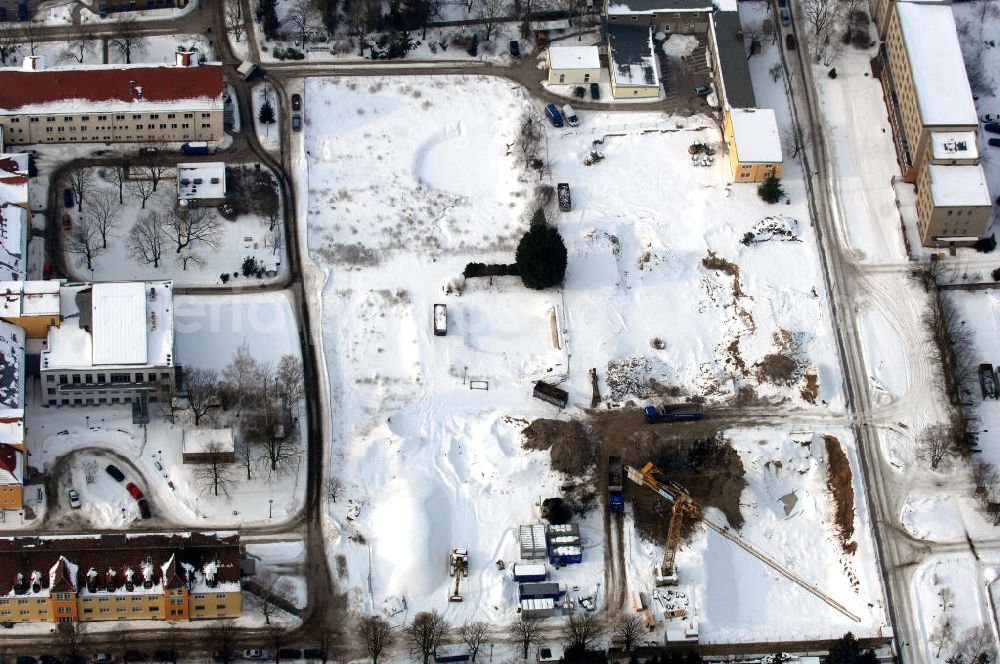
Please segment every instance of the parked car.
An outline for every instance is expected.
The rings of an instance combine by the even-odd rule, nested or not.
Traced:
[[[790,14],[788,8],[781,8],[780,11],[780,19],[782,26],[786,26],[786,27],[790,25]]]
[[[75,200],[73,191],[70,187],[63,190],[64,208],[73,208]]]
[[[781,8],[787,7],[787,0],[778,0],[778,6]]]
[[[143,493],[134,483],[130,482],[126,486],[127,491],[128,491],[134,499],[139,500],[143,498]]]
[[[140,155],[154,155],[158,153],[158,148],[150,146],[143,146],[145,147],[140,147],[138,151]]]
[[[579,99],[584,99],[586,95],[586,89],[582,86],[576,86],[574,89],[574,96]]]
[[[213,661],[219,664],[223,664],[227,662],[231,662],[235,660],[237,656],[234,651],[214,651],[213,654]]]
[[[176,651],[170,650],[154,650],[153,657],[154,661],[169,664],[174,664],[177,660],[177,655]]]
[[[283,648],[278,651],[279,659],[302,659],[302,652],[300,649],[290,648]]]
[[[291,106],[293,111],[301,111],[301,95],[297,94],[292,94],[291,99]]]
[[[509,45],[509,49],[511,57],[515,59],[521,59],[521,53],[518,40],[511,40]]]
[[[703,84],[695,87],[695,91],[696,95],[704,97],[708,96],[712,91],[711,85]]]
[[[254,648],[256,649],[248,649],[243,651],[243,658],[249,660],[264,660],[270,658],[270,653],[266,650]]]
[[[556,105],[551,103],[545,106],[545,114],[555,128],[560,128],[564,126],[564,120],[562,115]]]
[[[110,464],[105,469],[108,475],[117,481],[122,481],[125,479],[125,475],[115,466]],[[111,659],[106,661],[112,661]]]
[[[144,652],[135,650],[126,650],[124,653],[124,662],[144,662],[148,659],[148,655]]]
[[[566,123],[570,125],[568,126],[575,127],[579,125],[579,120],[574,109],[568,104],[565,104],[562,109],[562,110]]]
[[[36,664],[36,659],[31,656],[17,656],[15,660],[16,664]]]
[[[43,655],[38,658],[38,664],[62,664],[60,659],[57,657],[49,655]]]
[[[297,114],[293,114],[291,118],[291,124],[293,131],[301,131],[301,116]]]
[[[140,512],[141,518],[146,519],[151,518],[151,513],[148,501],[144,498],[137,500],[137,502]]]
[[[77,509],[81,507],[81,503],[80,498],[78,493],[75,489],[71,488],[68,491],[68,496],[70,507],[74,509]]]
[[[989,139],[988,140],[988,144],[992,147],[1000,147],[1000,139],[995,138],[991,138]]]
[[[92,661],[96,664],[109,664],[114,661],[114,655],[107,653],[98,653],[92,656]],[[113,466],[109,466],[109,468],[113,468]]]
[[[86,664],[86,658],[82,656],[76,655],[68,655],[63,658],[63,664]]]
[[[795,37],[793,34],[787,34],[785,38],[786,49],[792,51],[790,50],[795,50],[797,45]]]
[[[601,96],[600,87],[598,83],[590,83],[589,89],[590,91],[590,96],[592,100],[599,100]]]
[[[980,115],[980,121],[985,123],[986,122],[995,122],[1000,121],[1000,115],[992,114],[986,114]]]
[[[63,231],[68,231],[72,229],[72,220],[71,215],[67,212],[62,213],[61,223]]]
[[[329,657],[322,648],[307,648],[303,650],[304,658],[306,659],[321,660],[325,660],[329,659]]]
[[[982,126],[984,130],[989,133],[1000,134],[1000,123],[987,123]]]

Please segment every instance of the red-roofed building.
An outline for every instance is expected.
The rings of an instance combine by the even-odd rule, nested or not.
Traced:
[[[180,50],[173,65],[92,65],[46,68],[41,57],[27,56],[21,68],[0,68],[0,123],[5,144],[12,145],[36,143],[217,141],[223,139],[224,81],[221,63],[199,63],[197,53]]]

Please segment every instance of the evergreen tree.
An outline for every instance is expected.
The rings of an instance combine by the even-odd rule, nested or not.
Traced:
[[[521,239],[516,252],[516,264],[524,285],[533,289],[543,289],[559,285],[563,281],[567,265],[567,251],[562,238],[557,229],[545,222],[540,210],[536,215],[530,228]],[[540,217],[541,223],[535,222]]]
[[[269,99],[265,97],[264,102],[260,108],[258,118],[260,123],[265,124],[271,124],[276,121],[274,109]]]
[[[772,174],[767,177],[758,187],[758,194],[761,199],[768,203],[773,204],[779,202],[785,195],[779,179]]]
[[[860,664],[862,656],[860,646],[855,636],[850,631],[833,643],[829,650],[829,654],[826,659],[826,664]]]

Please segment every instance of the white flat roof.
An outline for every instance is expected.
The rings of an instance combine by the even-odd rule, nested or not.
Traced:
[[[202,163],[178,163],[177,168],[177,188],[179,200],[220,199],[225,197],[225,162],[204,162]]]
[[[973,130],[963,132],[932,132],[931,137],[932,155],[934,159],[978,159],[977,134]]]
[[[903,2],[897,2],[896,6],[912,73],[921,118],[925,126],[944,125],[978,125],[978,117],[973,101],[951,6]]]
[[[730,114],[737,155],[740,162],[766,163],[781,163],[783,157],[780,137],[778,132],[775,113],[772,109],[731,109]]]
[[[551,46],[548,52],[551,69],[601,69],[598,46],[584,46],[562,47]]]
[[[218,452],[233,452],[235,448],[233,431],[229,428],[222,429],[185,429],[182,442],[182,453],[208,453],[213,443],[219,446]]]
[[[147,355],[146,330],[145,286],[142,282],[94,283],[92,294],[93,358],[95,364],[145,364]]]
[[[0,281],[0,316],[9,317],[56,315],[60,314],[60,300],[59,296],[60,282],[56,280],[46,281]]]
[[[985,175],[981,165],[936,165],[930,164],[929,171],[932,197],[935,205],[947,207],[958,206],[992,206],[992,201],[987,187]]]

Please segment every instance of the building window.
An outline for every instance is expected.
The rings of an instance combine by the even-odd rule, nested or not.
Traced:
[[[173,113],[168,113],[167,115],[167,119],[173,119],[177,116]]]
[[[110,381],[112,384],[129,383],[129,374],[123,373],[114,373],[110,375]]]
[[[226,609],[226,605],[224,604],[217,604],[216,609],[219,610],[224,610]]]
[[[60,383],[66,383],[68,379],[67,375],[62,373],[59,377]]]
[[[30,120],[31,123],[35,123],[39,122],[39,118],[35,117],[30,118]]]

